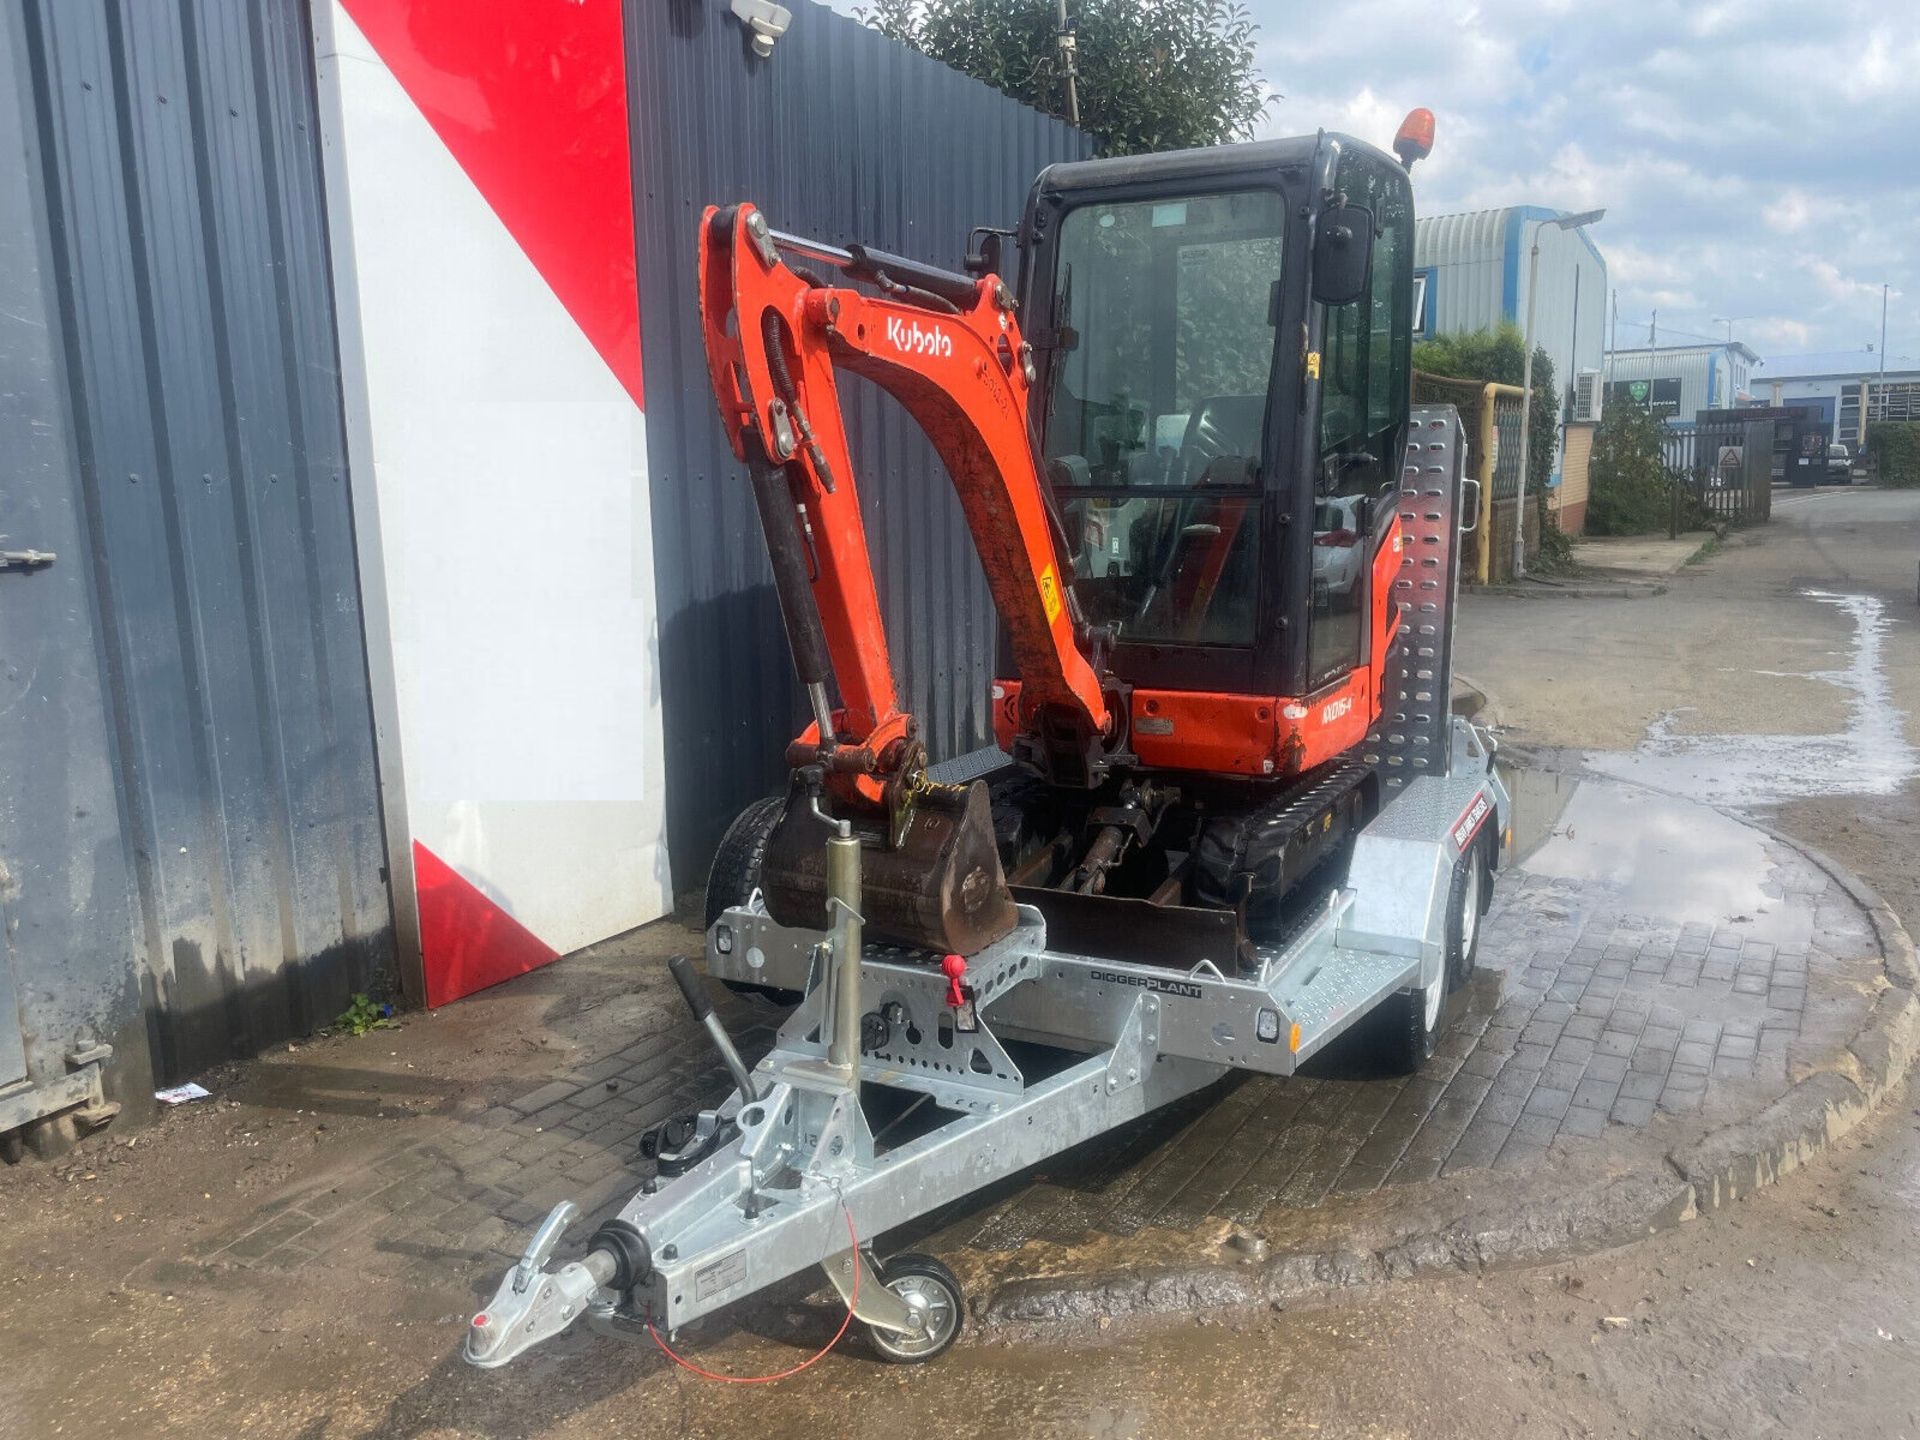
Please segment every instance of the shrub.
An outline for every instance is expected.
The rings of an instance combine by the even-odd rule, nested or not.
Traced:
[[[1672,482],[1661,458],[1661,423],[1645,411],[1626,404],[1608,408],[1595,432],[1589,464],[1589,496],[1584,529],[1591,535],[1632,535],[1653,533],[1667,529],[1672,502]]]
[[[1540,541],[1538,552],[1528,564],[1541,573],[1564,573],[1572,568],[1571,542],[1559,531],[1548,506],[1549,484],[1558,436],[1559,412],[1553,362],[1544,349],[1536,344],[1533,363],[1527,492]],[[1516,325],[1504,321],[1495,329],[1435,336],[1413,345],[1413,369],[1424,374],[1519,386],[1525,377],[1524,335]]]
[[[1476,381],[1520,385],[1523,381],[1525,352],[1522,331],[1510,322],[1503,322],[1496,329],[1436,336],[1413,345],[1412,363],[1415,371]],[[1541,506],[1542,518],[1557,436],[1559,417],[1553,362],[1544,349],[1536,344],[1533,371],[1533,411],[1530,423],[1528,490]]]
[[[1920,422],[1883,422],[1871,423],[1868,432],[1868,451],[1872,454],[1881,485],[1905,488],[1920,486]]]

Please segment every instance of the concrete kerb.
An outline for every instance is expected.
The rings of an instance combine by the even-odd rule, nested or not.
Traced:
[[[1451,707],[1454,714],[1483,726],[1497,726],[1503,723],[1501,711],[1484,686],[1468,675],[1455,670],[1453,677],[1453,689]]]
[[[1654,581],[1572,579],[1565,581],[1532,580],[1527,582],[1476,586],[1465,593],[1477,596],[1496,596],[1553,600],[1646,599],[1664,595],[1668,588],[1665,584]]]
[[[1742,821],[1798,853],[1838,884],[1865,911],[1881,949],[1885,985],[1862,1026],[1844,1048],[1754,1116],[1708,1135],[1688,1152],[1670,1157],[1675,1169],[1693,1186],[1698,1210],[1708,1211],[1770,1185],[1831,1145],[1869,1115],[1908,1072],[1920,1050],[1920,970],[1913,941],[1895,912],[1865,881],[1828,855],[1761,822]]]
[[[1192,1258],[1136,1267],[1122,1262],[1069,1274],[1017,1278],[1000,1283],[973,1302],[979,1321],[1012,1325],[1290,1303],[1422,1273],[1476,1271],[1552,1262],[1617,1248],[1673,1228],[1765,1188],[1829,1148],[1871,1114],[1920,1056],[1920,965],[1911,936],[1892,910],[1865,881],[1824,853],[1764,824],[1733,817],[1799,854],[1834,880],[1867,914],[1881,951],[1885,986],[1858,1032],[1782,1095],[1754,1115],[1709,1133],[1684,1153],[1669,1153],[1666,1168],[1633,1170],[1545,1202],[1531,1194],[1471,1207],[1430,1229],[1297,1246],[1260,1259],[1235,1246],[1231,1226],[1198,1237]]]
[[[1646,1170],[1616,1176],[1581,1194],[1577,1204],[1546,1206],[1522,1202],[1476,1208],[1433,1229],[1373,1243],[1357,1236],[1350,1242],[1287,1249],[1262,1260],[1239,1254],[1229,1239],[1218,1237],[1190,1262],[1143,1267],[1117,1266],[1069,1275],[1023,1278],[1005,1282],[975,1302],[975,1317],[989,1325],[1091,1320],[1126,1315],[1162,1315],[1240,1306],[1279,1305],[1319,1298],[1425,1273],[1480,1271],[1563,1260],[1621,1246],[1682,1223],[1695,1216],[1694,1186],[1670,1172]]]

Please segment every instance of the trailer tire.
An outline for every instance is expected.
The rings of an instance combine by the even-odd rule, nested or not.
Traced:
[[[1380,1006],[1379,1029],[1381,1060],[1395,1074],[1411,1075],[1419,1070],[1432,1055],[1447,1016],[1446,998],[1465,985],[1472,974],[1476,957],[1486,876],[1484,855],[1477,845],[1458,860],[1450,880],[1445,923],[1445,956],[1441,972],[1429,986],[1393,994]]]
[[[1456,863],[1450,884],[1447,917],[1447,992],[1451,993],[1464,988],[1470,981],[1476,967],[1481,921],[1490,904],[1490,876],[1486,846],[1476,842]]]
[[[928,1307],[929,1329],[926,1335],[912,1338],[870,1324],[865,1327],[870,1345],[883,1360],[897,1364],[915,1364],[928,1362],[946,1351],[958,1337],[964,1325],[964,1294],[960,1283],[948,1267],[930,1255],[904,1252],[891,1258],[880,1267],[881,1283],[902,1297],[922,1299]]]
[[[705,895],[703,928],[710,929],[726,909],[745,903],[759,886],[761,871],[769,841],[785,809],[785,797],[769,796],[753,802],[735,818],[724,834],[711,862]],[[723,982],[729,990],[757,1004],[780,1011],[791,1010],[804,997],[797,991],[728,980]]]

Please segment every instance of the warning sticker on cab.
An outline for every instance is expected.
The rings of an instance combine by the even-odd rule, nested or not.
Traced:
[[[1062,603],[1054,566],[1050,562],[1042,571],[1039,578],[1039,586],[1047,623],[1051,624],[1057,619],[1062,607]]]

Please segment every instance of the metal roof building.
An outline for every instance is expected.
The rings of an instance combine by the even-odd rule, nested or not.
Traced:
[[[1808,404],[1821,412],[1831,429],[1830,438],[1856,449],[1861,442],[1860,417],[1863,399],[1869,420],[1920,421],[1920,363],[1907,356],[1883,356],[1870,350],[1780,356],[1759,361],[1750,384],[1758,402],[1776,405]]]
[[[1731,408],[1750,392],[1750,376],[1760,357],[1742,342],[1734,341],[1705,344],[1617,349],[1607,354],[1606,379],[1610,388],[1637,381],[1678,381],[1677,401],[1668,399],[1667,423],[1682,426],[1691,425],[1698,410]]]
[[[1416,222],[1416,337],[1493,329],[1505,320],[1525,328],[1530,251],[1537,235],[1540,251],[1533,337],[1553,361],[1557,383],[1564,389],[1581,370],[1600,370],[1604,352],[1608,276],[1606,263],[1586,229],[1568,231],[1542,223],[1562,213],[1535,205],[1423,217]]]

